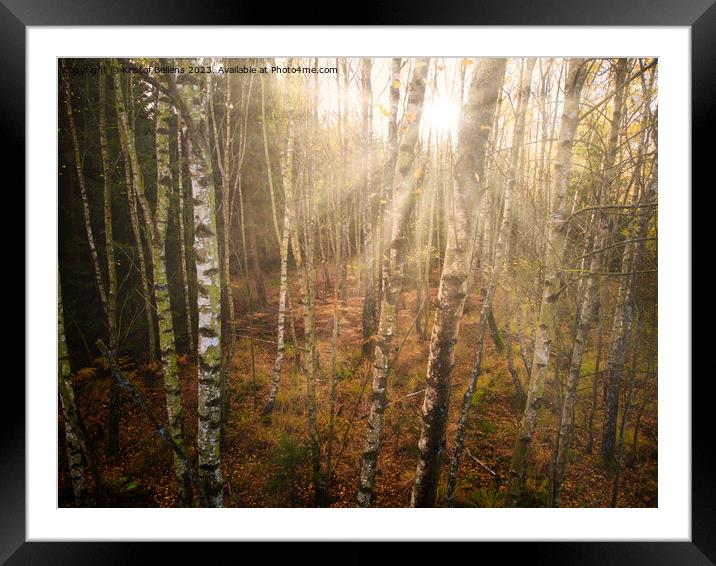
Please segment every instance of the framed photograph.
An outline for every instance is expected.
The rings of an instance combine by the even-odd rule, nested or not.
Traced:
[[[695,140],[713,124],[716,7],[696,1],[654,5],[565,3],[547,10],[519,2],[378,11],[367,26],[261,26],[212,5],[118,7],[92,2],[59,7],[41,1],[1,6],[7,70],[2,87],[11,164],[26,192],[25,387],[8,380],[8,399],[26,399],[4,422],[2,559],[10,564],[71,562],[134,561],[142,541],[453,541],[528,542],[509,549],[555,563],[712,564],[716,559],[712,453],[705,406],[709,394],[691,370],[691,178],[708,163],[709,142]],[[182,546],[183,559],[203,552]]]

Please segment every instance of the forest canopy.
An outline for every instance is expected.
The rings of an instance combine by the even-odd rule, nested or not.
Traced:
[[[657,329],[658,61],[652,58],[464,58],[334,58],[60,59],[58,63],[58,344],[59,506],[104,507],[657,507]]]

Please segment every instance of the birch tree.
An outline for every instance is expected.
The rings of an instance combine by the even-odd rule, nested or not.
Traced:
[[[483,170],[486,148],[506,67],[506,58],[482,59],[477,65],[471,84],[467,102],[462,113],[454,175],[456,184],[449,220],[446,253],[435,307],[436,311],[430,342],[425,394],[421,412],[422,426],[418,444],[419,456],[411,497],[411,507],[431,507],[435,501],[448,412],[451,379],[454,362],[454,347],[458,339],[460,322],[466,297],[472,230],[472,216],[478,207],[485,185],[480,185],[476,171]]]
[[[504,194],[503,213],[497,240],[493,267],[481,309],[475,340],[475,361],[468,386],[463,398],[448,482],[446,498],[452,500],[463,447],[469,409],[473,400],[478,378],[481,372],[482,358],[484,350],[484,337],[489,315],[505,261],[505,253],[508,248],[513,225],[512,214],[512,196],[516,181],[521,149],[524,141],[525,120],[530,93],[530,83],[536,59],[527,59],[523,66],[512,138],[510,160]],[[486,138],[491,129],[488,121],[481,125],[478,121],[478,126],[488,128],[464,133],[462,139],[467,139],[469,144],[473,139]],[[487,89],[491,87],[482,76],[476,74],[472,84],[478,79],[484,82],[482,86],[471,86],[470,95],[477,88]],[[489,107],[484,110],[484,120],[493,119],[495,113],[493,108],[491,115]],[[479,164],[485,160],[484,155],[477,160],[476,167],[480,172]],[[485,96],[474,95],[482,102]],[[483,148],[486,146],[486,139],[483,143]]]
[[[69,355],[65,337],[63,308],[60,284],[58,275],[58,387],[62,410],[64,425],[66,450],[74,499],[78,506],[84,503],[87,492],[83,461],[83,445],[82,432],[79,422],[79,416],[75,402],[73,387],[70,378],[70,370]]]
[[[393,185],[391,216],[385,221],[390,222],[390,242],[387,255],[383,260],[384,279],[380,315],[372,373],[372,393],[368,427],[362,456],[358,500],[358,507],[369,507],[372,498],[380,444],[380,438],[386,402],[386,392],[391,350],[395,329],[396,304],[402,289],[405,265],[408,224],[414,204],[414,195],[412,174],[424,98],[429,59],[422,58],[416,60],[414,73],[409,86],[405,128],[400,138]]]
[[[594,314],[594,307],[597,297],[597,273],[601,270],[602,258],[601,252],[609,227],[608,217],[602,210],[596,210],[594,219],[595,231],[588,274],[584,282],[584,297],[579,314],[577,329],[572,349],[571,359],[556,444],[551,496],[552,506],[559,507],[561,490],[568,461],[568,453],[572,440],[574,424],[574,408],[577,386],[580,376],[585,348]],[[624,103],[624,90],[627,67],[627,59],[621,59],[616,63],[614,108],[612,113],[610,130],[603,170],[603,186],[599,189],[597,207],[601,206],[617,178],[618,169],[615,165],[618,147],[619,132],[622,124],[622,107]]]
[[[280,283],[278,313],[277,332],[277,350],[273,368],[271,389],[270,390],[267,402],[262,412],[263,416],[271,413],[275,404],[279,386],[285,348],[285,331],[286,305],[288,282],[288,246],[290,227],[290,223],[287,211],[287,206],[285,206],[280,251]]]
[[[63,81],[65,109],[71,136],[74,160],[81,198],[85,232],[89,248],[101,305],[105,316],[110,343],[114,345],[111,351],[116,355],[117,337],[116,310],[116,274],[112,239],[111,212],[111,195],[109,187],[105,125],[104,120],[104,80],[100,81],[99,124],[104,186],[104,214],[110,289],[109,298],[104,283],[92,223],[87,188],[71,97],[72,97],[69,79],[66,75]],[[106,454],[110,456],[116,455],[119,450],[119,392],[113,384],[110,388],[109,410],[108,414]]]
[[[363,200],[362,215],[365,262],[364,300],[362,313],[363,345],[363,352],[367,357],[372,354],[372,343],[370,339],[373,333],[377,307],[376,300],[376,269],[374,235],[374,227],[372,213],[374,199],[373,194],[373,149],[372,145],[373,129],[373,98],[371,77],[372,63],[370,59],[366,58],[361,61],[361,103],[363,148],[364,148],[362,189]]]
[[[547,227],[547,241],[544,280],[537,332],[531,366],[527,398],[511,460],[505,503],[505,507],[516,507],[518,502],[524,480],[530,445],[533,438],[542,399],[554,328],[556,304],[560,294],[560,269],[568,221],[566,205],[574,137],[578,123],[580,94],[586,77],[586,60],[570,58],[565,83],[565,98],[559,136],[559,150],[552,177],[553,204]]]
[[[152,249],[154,280],[154,294],[158,312],[159,331],[159,340],[169,427],[169,431],[175,444],[182,450],[184,449],[184,421],[181,397],[176,345],[167,273],[166,242],[170,193],[172,189],[169,143],[169,100],[164,92],[159,92],[157,103],[156,134],[157,169],[157,199],[154,219],[155,227],[155,237],[152,243]],[[187,506],[191,500],[191,488],[185,461],[175,453],[174,463],[182,501]]]
[[[649,222],[656,202],[657,181],[656,174],[658,161],[654,158],[648,164],[641,154],[635,166],[632,205],[638,211],[636,222],[631,222],[627,227],[627,241],[623,251],[621,262],[621,272],[606,360],[604,391],[604,412],[601,443],[601,456],[605,463],[610,466],[614,464],[619,394],[628,347],[631,340],[636,289],[642,264]],[[649,104],[645,103],[643,108],[641,153],[646,152],[647,136],[653,132],[653,146],[658,147],[657,116],[653,114]],[[649,94],[650,87],[643,75],[646,69],[641,69],[642,87],[645,98]]]
[[[194,253],[196,260],[199,322],[198,327],[198,433],[199,475],[210,507],[222,507],[223,491],[220,463],[221,375],[222,350],[221,345],[221,301],[220,260],[218,247],[216,197],[209,142],[206,106],[206,79],[180,75],[177,80],[178,99],[187,128],[187,156],[194,206]]]
[[[224,89],[224,98],[223,102],[224,112],[223,122],[224,128],[222,150],[217,160],[221,181],[220,191],[221,197],[220,208],[222,229],[220,250],[221,256],[223,311],[222,322],[222,338],[221,403],[221,424],[223,432],[229,409],[228,387],[229,373],[231,369],[236,335],[235,328],[235,309],[231,278],[230,259],[230,237],[232,222],[231,191],[233,174],[232,167],[232,162],[230,157],[233,143],[231,109],[231,81],[226,79]],[[214,126],[214,140],[218,150],[220,135],[218,131],[216,115],[213,110],[213,103],[212,78],[208,80],[209,91],[207,95],[211,106],[212,122]]]
[[[635,286],[641,266],[644,250],[644,243],[656,195],[656,181],[651,179],[645,189],[640,203],[634,243],[626,245],[622,262],[621,280],[617,296],[617,303],[613,319],[605,371],[605,410],[602,431],[601,455],[606,463],[612,464],[614,460],[619,394],[633,323]]]
[[[375,298],[374,317],[364,329],[362,338],[367,341],[366,350],[369,357],[373,358],[377,340],[377,333],[380,316],[380,307],[384,290],[386,269],[389,264],[386,260],[386,242],[390,242],[392,223],[385,216],[390,213],[393,196],[393,187],[395,182],[396,164],[399,148],[398,116],[400,97],[402,58],[397,58],[391,59],[389,92],[390,100],[387,153],[383,175],[383,181],[380,185],[380,192],[378,200],[376,250]]]
[[[600,505],[644,506],[655,505],[658,310],[657,247],[657,59],[283,58],[270,59],[134,59],[61,62],[59,86],[58,250],[63,286],[58,295],[58,387],[61,506],[104,505],[198,505],[436,506]],[[111,78],[80,69],[95,64],[123,69]],[[119,414],[122,420],[122,460],[113,456]],[[94,458],[91,439],[98,439],[109,457]],[[570,488],[589,479],[591,489]]]
[[[196,346],[196,341],[194,335],[194,324],[192,318],[192,314],[190,301],[189,280],[189,271],[187,255],[186,236],[185,221],[186,223],[185,204],[186,198],[184,184],[184,156],[182,132],[182,122],[181,113],[179,110],[177,113],[177,179],[179,208],[178,213],[178,224],[180,248],[180,266],[182,277],[182,288],[186,320],[188,348],[189,353],[194,353]]]
[[[280,239],[280,281],[277,332],[277,349],[273,368],[272,383],[267,402],[263,410],[263,414],[267,415],[271,413],[275,404],[279,386],[285,346],[285,324],[288,290],[288,264],[289,236],[292,230],[290,209],[292,204],[289,200],[289,194],[292,194],[294,158],[292,116],[289,112],[287,132],[287,146],[285,163],[281,166],[282,176],[282,184],[286,193],[284,205],[283,226]],[[263,83],[261,87],[262,101],[262,130],[264,138],[264,147],[267,170],[273,205],[273,186],[271,170],[271,163],[269,159],[267,129],[265,124],[266,116],[264,105]],[[278,225],[276,221],[274,228],[278,231]]]
[[[286,187],[286,199],[293,199],[295,188],[302,188],[301,192],[295,195],[301,200],[300,205],[303,211],[302,220],[303,235],[302,278],[301,286],[302,290],[306,362],[306,399],[311,455],[314,498],[316,504],[323,504],[325,500],[325,488],[321,472],[321,453],[317,412],[316,375],[318,360],[316,333],[315,302],[316,287],[314,262],[315,252],[314,238],[315,230],[314,205],[312,188],[313,184],[309,181],[303,188],[296,178],[295,185],[290,188]],[[315,148],[315,141],[307,135],[306,145],[302,147],[303,151],[302,155],[303,159],[308,159],[308,148]]]
[[[106,310],[109,342],[111,355],[115,357],[118,355],[117,298],[117,277],[113,235],[112,216],[112,197],[110,185],[110,172],[106,126],[106,83],[103,75],[99,81],[99,120],[99,141],[102,166],[105,241],[108,281]],[[119,436],[120,401],[118,386],[113,382],[111,386],[108,422],[108,439],[107,450],[112,456],[118,452]]]
[[[159,327],[159,340],[169,433],[174,443],[182,450],[184,446],[184,419],[181,398],[176,345],[168,283],[166,257],[166,241],[171,183],[169,140],[169,101],[165,92],[158,92],[156,106],[155,140],[157,169],[157,188],[156,209],[152,211],[145,193],[144,180],[135,141],[135,137],[128,118],[119,76],[115,73],[114,81],[118,120],[121,141],[130,161],[135,192],[142,207],[149,239],[152,258],[153,293],[157,309],[157,319]],[[191,488],[185,461],[175,454],[174,467],[182,502],[187,506],[191,500]]]
[[[315,273],[313,260],[314,256],[312,206],[310,190],[303,189],[303,194],[299,195],[302,201],[303,215],[302,219],[303,243],[301,289],[303,305],[304,334],[306,357],[306,391],[307,411],[311,451],[312,475],[315,502],[321,504],[324,498],[324,492],[321,474],[321,455],[317,416],[316,383],[317,355],[315,312],[314,300],[315,296]],[[292,189],[286,188],[287,198],[292,197]]]

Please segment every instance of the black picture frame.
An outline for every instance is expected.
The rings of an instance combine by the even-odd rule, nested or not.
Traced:
[[[416,3],[403,0],[389,5],[364,3],[356,13],[359,23],[377,25],[483,25],[686,26],[691,28],[692,126],[692,178],[707,178],[713,152],[708,136],[714,132],[714,105],[716,94],[716,0],[551,0],[488,0],[468,4],[455,0]],[[76,25],[222,25],[299,24],[288,20],[295,12],[267,12],[261,4],[227,3],[212,1],[166,0],[109,2],[105,0],[2,0],[0,7],[0,37],[4,67],[0,82],[2,122],[6,147],[5,189],[20,195],[25,184],[25,159],[26,27]],[[509,544],[509,561],[528,557],[536,563],[563,564],[716,564],[716,459],[713,448],[699,450],[695,447],[712,447],[715,429],[707,407],[710,377],[692,379],[691,374],[671,377],[692,380],[692,533],[690,542],[565,542],[497,543],[497,551],[504,554],[503,544]],[[10,564],[112,564],[140,562],[147,558],[147,543],[90,543],[68,542],[42,543],[25,541],[25,404],[15,403],[13,411],[0,410],[0,561]],[[183,562],[204,560],[206,550],[195,545],[157,544],[151,547],[169,561],[171,554],[180,554]],[[24,384],[16,375],[4,378],[4,399],[24,399]],[[303,18],[310,14],[312,26],[318,13],[336,20],[334,9],[311,10],[302,5]],[[339,554],[360,561],[362,551]],[[332,553],[319,553],[328,559],[345,561]],[[403,562],[416,548],[404,551]],[[25,295],[25,304],[33,298]]]

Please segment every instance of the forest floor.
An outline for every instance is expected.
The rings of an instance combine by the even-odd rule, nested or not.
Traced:
[[[270,419],[260,417],[268,392],[276,350],[277,284],[267,279],[268,306],[246,313],[245,281],[237,277],[233,283],[237,307],[237,341],[229,375],[230,409],[225,427],[222,461],[225,507],[259,507],[312,506],[305,377],[296,370],[290,328],[286,328],[286,352],[277,402]],[[112,507],[178,507],[177,484],[172,471],[172,451],[126,392],[122,394],[119,455],[109,458],[105,454],[105,428],[111,376],[100,358],[95,367],[82,369],[73,375],[77,403],[96,457],[102,485],[92,505]],[[405,343],[390,376],[373,503],[379,507],[407,507],[415,471],[429,339],[421,339],[413,326],[416,309],[416,292],[413,287],[402,294],[395,346]],[[469,507],[501,507],[511,454],[521,416],[504,354],[499,354],[488,335],[482,373],[472,405],[454,505]],[[354,274],[349,274],[349,300],[341,310],[334,448],[335,476],[331,484],[331,507],[355,507],[361,452],[365,435],[370,393],[370,367],[362,355],[361,318],[362,302]],[[595,421],[594,450],[588,455],[587,411],[591,401],[591,377],[585,376],[580,383],[575,436],[562,492],[562,507],[610,507],[613,474],[601,465],[598,453],[601,418],[601,386]],[[630,450],[632,440],[628,434],[618,501],[620,507],[657,507],[657,439],[656,402],[643,415],[636,454]],[[544,407],[532,445],[521,507],[546,507],[552,446],[559,418],[553,374],[549,373]],[[316,303],[316,324],[320,366],[317,386],[319,429],[324,470],[328,430],[333,295],[319,275]],[[474,337],[481,301],[477,294],[470,297],[469,309],[462,322],[455,356],[446,451],[450,457],[460,406],[474,360]],[[166,414],[160,366],[126,359],[122,361],[129,380],[137,385],[159,416]],[[190,458],[195,459],[197,412],[196,364],[187,355],[179,356],[187,442]],[[65,453],[63,425],[59,422],[59,506],[73,506]],[[303,337],[298,287],[295,280],[291,290],[297,336]],[[444,505],[444,487],[449,461],[445,458],[437,505]],[[522,363],[515,343],[515,364]],[[526,382],[524,367],[519,367],[522,378]],[[431,287],[434,299],[437,281]]]

